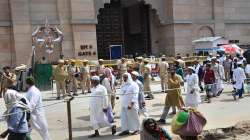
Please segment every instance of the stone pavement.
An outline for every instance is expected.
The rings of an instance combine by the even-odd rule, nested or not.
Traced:
[[[225,85],[225,90],[228,93],[224,93],[218,98],[214,98],[211,104],[203,103],[199,106],[199,110],[204,114],[208,121],[205,129],[210,129],[226,127],[234,125],[238,122],[244,120],[250,120],[249,116],[250,116],[249,106],[250,98],[249,94],[239,101],[233,101],[230,91],[232,91],[232,85]],[[88,106],[89,98],[84,95],[80,95],[72,101],[72,115],[73,137],[74,140],[88,140],[87,136],[93,133],[90,126],[89,119],[89,115]],[[50,135],[51,133],[52,140],[67,140],[68,135],[67,124],[67,112],[65,103],[61,103],[45,108],[47,120],[48,120]],[[159,93],[155,95],[155,99],[150,101],[146,102],[149,112],[150,116],[156,119],[159,119],[161,113],[164,105],[165,98],[164,94]],[[139,135],[126,137],[111,136],[109,128],[105,128],[100,130],[102,137],[95,139],[108,140],[112,139],[115,140],[139,140]],[[50,90],[43,93],[44,104],[48,105],[59,102],[55,98],[55,94],[52,95]],[[119,133],[120,127],[120,121],[119,117],[120,111],[120,100],[118,100],[116,104],[116,123]],[[153,91],[159,91],[160,87],[159,82],[151,84]],[[41,139],[36,131],[32,131],[32,136],[33,140],[39,140]],[[4,108],[3,100],[0,98],[0,113],[3,112]],[[4,131],[6,127],[3,121],[0,124],[0,132]],[[171,122],[171,117],[167,119],[168,124]],[[169,124],[165,125],[169,130]],[[204,98],[204,93],[202,93],[202,97]],[[185,96],[185,92],[183,92],[183,96]]]

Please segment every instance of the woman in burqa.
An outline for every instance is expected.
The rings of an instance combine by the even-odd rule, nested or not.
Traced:
[[[140,139],[143,140],[172,140],[171,136],[168,133],[166,129],[159,126],[154,119],[150,118],[145,120],[144,119],[142,126],[142,130],[140,134]]]

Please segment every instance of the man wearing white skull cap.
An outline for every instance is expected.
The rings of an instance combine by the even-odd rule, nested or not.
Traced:
[[[100,136],[99,133],[98,129],[105,127],[111,127],[112,129],[112,134],[113,136],[116,132],[116,128],[115,124],[113,127],[111,123],[110,124],[106,115],[107,109],[109,105],[108,100],[108,96],[106,88],[100,84],[100,79],[98,76],[94,76],[91,78],[91,82],[92,86],[90,97],[91,96],[89,105],[90,109],[90,122],[95,132],[94,134],[89,136],[89,138],[92,138]]]

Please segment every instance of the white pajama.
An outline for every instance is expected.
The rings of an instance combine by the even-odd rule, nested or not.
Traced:
[[[121,111],[121,123],[122,131],[126,131],[128,130],[132,131],[136,131],[140,129],[140,122],[138,112],[138,110],[133,107],[129,110],[127,108],[123,107]]]

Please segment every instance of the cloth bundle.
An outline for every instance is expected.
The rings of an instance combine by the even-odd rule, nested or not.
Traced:
[[[173,133],[182,136],[197,136],[201,134],[206,123],[207,122],[204,116],[198,111],[194,109],[190,109],[186,110],[182,110],[176,114],[172,121],[171,125]]]

